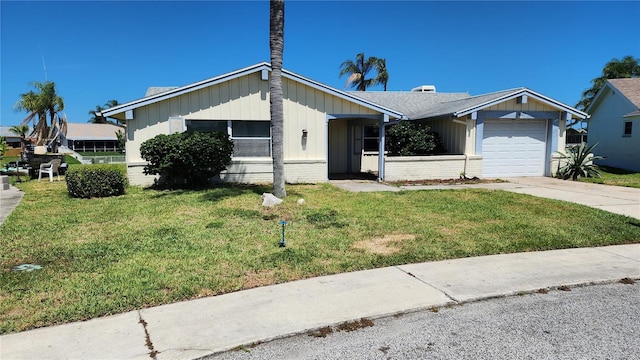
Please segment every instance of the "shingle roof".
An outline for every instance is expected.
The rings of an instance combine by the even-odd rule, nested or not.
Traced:
[[[412,119],[421,118],[424,113],[429,109],[436,107],[441,104],[455,100],[471,97],[466,93],[408,92],[371,92],[353,91],[349,93],[362,99],[379,104],[382,106],[402,112],[405,115]]]
[[[146,92],[145,97],[147,97],[155,95],[172,90],[173,90],[179,87],[149,87]]]
[[[640,109],[640,78],[622,78],[620,79],[609,79],[608,81],[623,95],[635,106]]]
[[[517,88],[482,95],[472,96],[466,93],[445,93],[413,92],[349,92],[368,101],[374,102],[386,107],[400,111],[406,115],[411,119],[418,119],[434,117],[452,114],[489,102],[522,90],[525,88]]]
[[[115,134],[117,130],[123,131],[122,127],[110,124],[98,124],[68,123],[67,134],[65,138],[75,140],[118,140]]]

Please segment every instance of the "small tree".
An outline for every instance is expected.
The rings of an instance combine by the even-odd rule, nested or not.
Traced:
[[[428,125],[415,123],[415,122],[404,121],[397,124],[390,126],[387,132],[385,147],[390,155],[403,156],[428,155],[440,152],[444,152],[444,148],[437,133],[433,132]]]
[[[602,159],[605,157],[599,156],[593,156],[593,150],[597,144],[589,146],[583,142],[579,146],[568,149],[568,155],[562,152],[558,152],[561,158],[557,176],[565,180],[571,178],[574,182],[580,177],[600,177],[601,175],[596,165],[592,164],[594,160]]]
[[[148,175],[160,175],[160,182],[156,185],[165,185],[169,187],[200,187],[206,185],[211,178],[220,174],[230,163],[233,150],[233,143],[227,134],[219,132],[186,132],[169,135],[159,135],[142,143],[140,148],[141,156],[149,163],[144,168],[144,173]]]
[[[0,137],[0,158],[1,160],[4,156],[4,155],[8,149],[8,146],[4,138],[5,137]]]
[[[117,130],[115,133],[115,134],[117,138],[117,150],[120,152],[124,152],[126,140],[125,133],[121,130]]]

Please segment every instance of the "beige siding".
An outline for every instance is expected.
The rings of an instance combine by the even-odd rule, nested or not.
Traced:
[[[128,122],[127,160],[129,164],[144,163],[139,150],[141,143],[159,134],[169,134],[169,117],[181,117],[186,120],[247,120],[266,121],[270,120],[269,83],[261,79],[260,73],[253,73],[243,77],[237,78],[140,108],[134,110],[134,119]],[[327,114],[380,114],[375,111],[339,98],[295,81],[283,78],[284,110],[284,146],[285,168],[292,175],[286,174],[287,181],[298,182],[325,181],[327,176]],[[245,182],[239,175],[244,170],[252,174],[245,176],[253,182],[272,181],[270,158],[242,159],[247,168],[243,169],[238,168],[241,159],[234,163],[227,176],[230,181]],[[132,168],[130,179],[132,184],[149,185],[149,179],[141,180],[142,175]],[[303,129],[307,131],[307,137],[302,137]],[[346,142],[346,132],[335,136],[343,136]],[[287,162],[297,166],[286,166]]]
[[[432,130],[439,134],[445,148],[449,154],[465,154],[465,146],[467,139],[467,130],[465,125],[455,123],[451,120],[447,118],[437,118],[439,119],[430,120],[426,123],[430,126]]]
[[[529,97],[526,104],[520,104],[516,99],[512,99],[508,101],[505,101],[485,109],[483,110],[508,111],[557,111],[557,108],[547,105],[541,102],[535,100]]]
[[[482,176],[482,156],[445,155],[443,156],[396,157],[386,157],[385,174],[385,181],[423,180],[436,179],[458,179],[463,172],[467,177]]]

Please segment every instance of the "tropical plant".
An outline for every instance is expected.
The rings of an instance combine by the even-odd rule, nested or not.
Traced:
[[[389,75],[386,68],[386,59],[374,57],[365,58],[364,52],[356,55],[355,61],[351,60],[344,61],[340,66],[340,77],[348,75],[345,85],[345,88],[349,87],[354,88],[358,91],[365,91],[368,87],[382,84],[386,92]],[[373,69],[378,74],[374,77],[366,78]]]
[[[56,140],[60,134],[66,134],[67,130],[67,122],[66,118],[62,113],[64,106],[63,98],[56,94],[55,83],[46,80],[44,83],[36,82],[32,82],[31,85],[36,88],[37,92],[31,91],[20,95],[20,98],[14,107],[17,111],[26,111],[28,114],[20,125],[27,125],[32,119],[34,123],[33,130],[33,134],[36,138],[36,145],[40,145],[49,144]]]
[[[566,180],[570,178],[575,181],[580,177],[600,177],[600,172],[597,166],[593,164],[594,160],[602,159],[605,157],[593,155],[593,151],[597,144],[594,144],[590,146],[583,142],[578,146],[567,149],[569,153],[557,152],[561,157],[557,173],[557,177]]]
[[[269,37],[271,66],[272,70],[269,83],[270,95],[271,132],[272,140],[273,184],[273,189],[275,197],[284,198],[286,195],[284,169],[283,142],[284,131],[283,130],[283,122],[284,118],[283,109],[283,94],[281,74],[282,68],[284,44],[284,0],[270,0],[270,33]]]
[[[21,142],[21,151],[24,151],[26,140],[26,136],[30,129],[28,125],[24,124],[23,125],[19,125],[11,126],[8,130],[20,136]]]
[[[117,138],[117,150],[120,152],[124,152],[126,141],[125,133],[121,130],[117,130],[115,133],[115,134]]]
[[[408,121],[404,121],[397,124],[390,126],[387,132],[385,147],[390,155],[401,156],[427,155],[444,152],[444,148],[438,134],[432,131],[428,125]]]
[[[148,175],[160,175],[159,186],[178,187],[188,187],[195,188],[207,185],[210,178],[217,176],[230,164],[233,151],[233,142],[226,133],[218,132],[197,132],[189,131],[182,133],[176,133],[169,135],[161,134],[142,143],[140,147],[141,157],[149,163],[144,168],[144,173]]]
[[[604,66],[601,76],[598,77],[591,80],[592,86],[583,92],[581,100],[576,104],[576,108],[584,110],[590,105],[593,99],[598,92],[604,85],[608,79],[625,78],[636,77],[640,76],[640,59],[628,55],[620,59],[614,58]]]
[[[376,58],[375,62],[375,66],[377,73],[377,75],[375,79],[375,84],[377,85],[379,84],[383,86],[383,90],[387,92],[387,85],[389,77],[386,66],[386,59],[382,58]]]
[[[92,117],[88,121],[89,123],[98,124],[110,123],[111,124],[118,124],[120,123],[119,119],[117,122],[108,119],[104,117],[101,113],[105,110],[120,104],[117,100],[109,100],[102,106],[96,104],[95,110],[91,110],[87,113]]]
[[[8,149],[8,146],[4,138],[5,137],[0,137],[0,159],[2,159],[3,158],[5,153]]]

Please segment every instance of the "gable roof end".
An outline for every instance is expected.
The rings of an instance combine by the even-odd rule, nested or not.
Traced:
[[[106,117],[114,116],[130,110],[155,103],[184,94],[188,93],[226,81],[264,70],[271,71],[271,65],[265,61],[251,66],[228,73],[198,82],[158,93],[104,110],[101,114]],[[357,97],[343,91],[338,90],[329,86],[302,76],[287,70],[283,69],[282,76],[291,80],[299,82],[316,89],[373,110],[378,111],[391,117],[399,119],[406,119],[406,117],[400,112]]]

